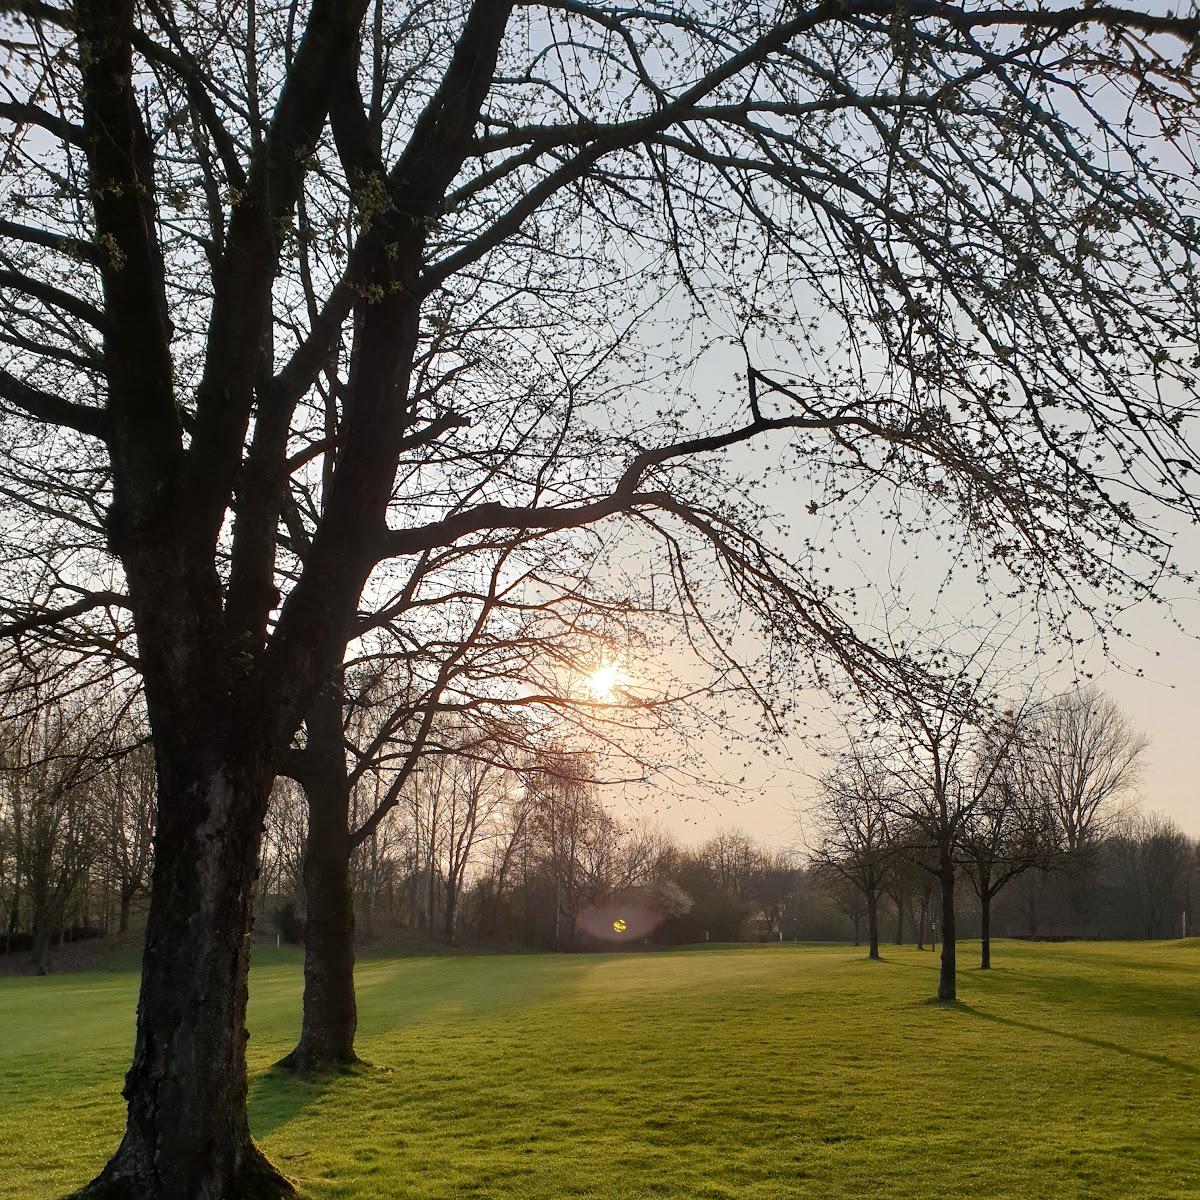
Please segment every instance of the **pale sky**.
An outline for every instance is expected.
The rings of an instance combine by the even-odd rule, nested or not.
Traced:
[[[1200,622],[1200,593],[1174,601],[1169,612],[1144,604],[1128,614],[1127,629],[1131,636],[1114,648],[1117,661],[1108,661],[1097,647],[1076,662],[1076,671],[1092,673],[1094,683],[1114,699],[1134,725],[1151,739],[1139,794],[1144,808],[1171,816],[1189,835],[1200,836]],[[675,799],[660,795],[629,801],[634,809],[686,842],[699,842],[722,830],[738,827],[766,843],[781,847],[803,844],[802,812],[813,790],[811,775],[820,769],[819,747],[812,739],[794,735],[781,748],[784,758],[766,760],[752,750],[745,784],[722,798],[698,786],[693,795]],[[846,560],[832,564],[836,575],[843,572],[848,583],[930,597],[947,568],[944,548],[915,554],[911,546],[900,554],[868,511],[855,544],[846,548]],[[773,449],[737,463],[765,481],[764,497],[783,519],[821,538],[802,511],[810,494],[775,469]],[[1041,658],[1024,660],[1015,678],[1045,694],[1067,689],[1072,682],[1072,672],[1051,673],[1047,664],[1057,650],[1051,641]],[[735,389],[743,364],[720,350],[690,380],[699,397],[722,386]],[[982,594],[967,573],[938,599],[939,611],[952,625],[957,614],[979,606]],[[743,761],[730,762],[722,752],[720,731],[714,729],[704,748],[712,775],[733,782],[743,773]],[[1176,534],[1175,558],[1182,567],[1200,567],[1200,531],[1188,526]],[[822,698],[814,696],[808,709],[816,726],[837,727]],[[1033,618],[1023,617],[1021,628],[1032,628]]]

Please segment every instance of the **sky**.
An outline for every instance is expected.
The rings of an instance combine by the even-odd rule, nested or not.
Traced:
[[[1169,815],[1190,835],[1200,838],[1200,619],[1199,607],[1191,620],[1198,633],[1189,635],[1152,613],[1136,614],[1131,622],[1138,641],[1126,646],[1123,665],[1096,662],[1096,685],[1109,694],[1150,744],[1136,796],[1145,810]],[[745,784],[724,794],[699,784],[689,795],[625,800],[629,811],[658,824],[683,843],[697,844],[724,830],[741,829],[771,847],[803,850],[805,843],[804,811],[814,792],[813,778],[823,762],[815,739],[796,733],[782,739],[778,756],[768,761],[752,754]],[[722,760],[715,734],[712,753],[708,756],[713,776],[734,780],[746,769],[742,760]],[[820,699],[814,695],[807,700],[809,710],[819,717]],[[1187,613],[1176,609],[1182,621]]]
[[[1050,665],[1062,646],[1044,638],[1038,656],[1014,651],[1007,669],[1009,679],[1047,695],[1069,689],[1076,682],[1093,683],[1115,700],[1135,728],[1151,739],[1136,797],[1145,810],[1169,815],[1191,836],[1200,837],[1200,594],[1185,595],[1183,585],[1174,585],[1178,594],[1167,609],[1145,603],[1128,611],[1125,638],[1116,641],[1107,657],[1097,643],[1081,651],[1070,670]],[[752,746],[740,757],[729,757],[719,718],[701,748],[709,779],[725,781],[723,790],[698,784],[682,793],[653,792],[616,801],[688,844],[701,842],[721,831],[738,828],[774,848],[805,848],[804,812],[814,793],[814,777],[823,765],[818,741],[797,731],[785,736],[769,759]],[[883,526],[868,515],[858,523],[856,540],[832,566],[843,582],[871,593],[901,594],[928,604],[924,621],[932,626],[980,608],[986,595],[965,570],[945,590],[939,586],[954,572],[943,547],[910,542],[902,551]],[[773,452],[744,455],[734,466],[762,478],[764,500],[788,523],[802,524],[808,495],[774,466]],[[704,393],[730,383],[745,367],[727,352],[717,352],[698,367],[690,381],[703,405],[711,400]],[[1175,530],[1175,560],[1182,566],[1200,567],[1200,531],[1188,525]],[[806,692],[802,706],[813,728],[837,729],[838,720],[820,694]],[[1033,639],[1035,609],[1013,609],[1013,643]],[[730,719],[735,735],[744,717]],[[637,682],[637,663],[630,663],[630,676]]]

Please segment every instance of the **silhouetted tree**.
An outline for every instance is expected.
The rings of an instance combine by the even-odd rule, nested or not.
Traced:
[[[879,901],[889,883],[899,852],[889,827],[890,806],[887,791],[892,782],[884,768],[858,753],[849,750],[821,779],[816,814],[821,838],[813,853],[826,878],[839,879],[861,890],[866,914],[870,959],[879,959]]]

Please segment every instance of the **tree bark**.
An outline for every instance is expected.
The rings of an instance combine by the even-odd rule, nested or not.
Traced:
[[[990,886],[986,878],[982,883],[980,895],[981,915],[981,954],[980,969],[985,970],[990,969],[991,965],[990,944],[990,909],[992,896]]]
[[[896,900],[897,906],[897,920],[895,938],[895,945],[900,946],[904,945],[905,923],[905,908],[906,902],[904,898],[900,898]]]
[[[122,934],[128,931],[131,913],[132,896],[122,892],[120,899],[118,930],[117,932]]]
[[[346,1068],[360,1062],[354,1048],[357,1020],[354,980],[354,916],[349,874],[349,839],[346,823],[345,791],[341,804],[328,804],[324,795],[314,803],[310,792],[310,824],[304,862],[306,905],[303,1014],[300,1038],[296,1048],[276,1065],[305,1075]]]
[[[876,890],[870,889],[867,895],[868,934],[869,942],[869,958],[876,960],[880,959],[879,946],[878,898]]]
[[[296,1048],[276,1065],[306,1075],[345,1069],[360,1062],[354,1049],[357,1021],[354,975],[354,914],[350,874],[349,789],[341,714],[342,696],[340,682],[322,692],[314,702],[307,719],[307,747],[303,755],[311,766],[301,774],[308,803],[309,823],[303,870],[306,906],[303,1014],[300,1038]]]
[[[955,870],[953,861],[949,854],[944,852],[939,859],[939,875],[942,928],[942,946],[937,999],[947,1003],[956,999],[956,937],[954,895],[955,881]]]
[[[270,783],[268,774],[220,767],[203,774],[164,768],[160,752],[160,816],[143,962],[134,1058],[126,1078],[127,1126],[119,1149],[98,1178],[75,1195],[80,1200],[261,1200],[295,1195],[291,1186],[267,1161],[250,1138],[247,1113],[246,1030],[245,1025],[252,903],[260,829]]]

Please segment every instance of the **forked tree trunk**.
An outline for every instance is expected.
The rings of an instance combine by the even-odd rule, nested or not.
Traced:
[[[303,1013],[300,1040],[294,1049],[277,1066],[307,1075],[348,1068],[361,1062],[354,1050],[357,1021],[354,975],[354,911],[350,877],[349,784],[346,770],[340,686],[322,693],[314,703],[306,722],[308,739],[305,754],[311,764],[303,781],[308,804],[309,823],[303,870],[306,905]]]
[[[869,959],[879,960],[878,895],[872,888],[867,895],[867,906],[869,949]]]
[[[939,863],[939,876],[942,929],[942,945],[939,980],[937,997],[939,1001],[953,1001],[956,997],[956,938],[954,897],[955,871],[953,860],[948,854],[942,854]]]
[[[80,1200],[262,1200],[295,1195],[290,1184],[267,1162],[250,1137],[247,1114],[246,1031],[245,1023],[253,891],[261,826],[271,775],[250,770],[235,776],[229,766],[191,775],[165,767],[159,758],[160,814],[143,960],[134,1059],[126,1078],[127,1124],[121,1145],[100,1176],[75,1196]]]

